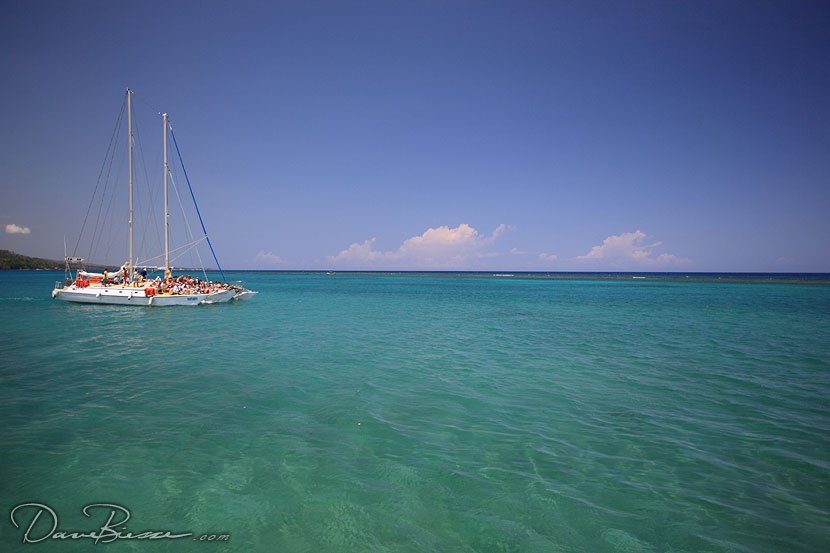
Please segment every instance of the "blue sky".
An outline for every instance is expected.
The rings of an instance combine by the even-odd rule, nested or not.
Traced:
[[[143,230],[161,209],[157,191],[162,179],[159,111],[169,111],[214,246],[225,267],[269,269],[369,269],[830,271],[830,70],[830,8],[823,2],[419,2],[30,2],[4,2],[0,11],[0,65],[2,69],[0,147],[0,248],[48,258],[62,258],[64,235],[72,249],[91,198],[126,86],[133,88],[144,164],[138,171],[156,191],[152,207],[145,195]],[[106,233],[113,244],[93,255],[112,263],[126,259],[126,199],[115,195]]]

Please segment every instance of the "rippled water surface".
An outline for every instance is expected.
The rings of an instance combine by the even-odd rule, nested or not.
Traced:
[[[250,273],[233,275],[261,293],[249,303],[165,309],[75,305],[51,300],[48,292],[60,273],[0,271],[0,496],[5,514],[0,525],[1,551],[81,551],[93,547],[89,539],[21,544],[23,531],[11,525],[8,512],[19,503],[41,501],[58,512],[62,530],[89,532],[102,524],[101,517],[84,518],[81,507],[96,502],[116,503],[131,509],[130,531],[161,530],[230,536],[230,540],[206,545],[192,538],[95,545],[115,551],[414,552],[814,552],[830,550],[830,288],[825,284],[680,282],[391,275]]]

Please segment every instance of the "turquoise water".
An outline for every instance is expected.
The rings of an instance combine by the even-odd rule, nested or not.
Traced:
[[[830,286],[819,284],[556,280],[459,276],[250,273],[233,275],[261,293],[249,303],[165,309],[75,305],[51,300],[48,292],[60,273],[0,271],[0,496],[5,514],[0,525],[0,551],[86,551],[93,547],[116,551],[413,552],[815,552],[830,550]],[[205,544],[191,538],[91,545],[90,539],[22,544],[23,531],[10,525],[10,509],[23,502],[43,502],[59,513],[61,530],[90,532],[103,523],[80,514],[84,504],[114,502],[132,511],[128,529],[231,535],[229,541]]]

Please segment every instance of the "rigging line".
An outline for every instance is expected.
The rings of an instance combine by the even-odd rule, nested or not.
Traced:
[[[170,179],[173,184],[173,188],[179,203],[185,223],[186,230],[189,235],[191,240],[195,239],[184,208],[178,189],[176,182],[171,172]],[[198,248],[196,248],[197,256],[199,260],[199,263],[206,280],[207,280],[206,272],[204,267],[204,263],[201,258]],[[207,240],[207,234],[203,235],[205,240]]]
[[[170,251],[170,253],[175,253],[181,250],[186,251],[187,248],[192,248],[200,243],[205,240],[205,236],[196,239],[192,242],[176,248]],[[144,262],[146,263],[150,261],[157,260],[161,260],[164,254],[159,255],[145,259]]]
[[[183,203],[179,194],[178,187],[172,172],[170,174],[170,178],[179,203],[182,214],[185,221],[185,227],[191,240],[195,239],[192,228],[189,223]],[[200,267],[207,281],[207,277],[203,260],[202,261],[198,247],[196,251]],[[189,249],[177,257],[177,259],[189,251]],[[191,266],[193,263],[192,254],[190,258]],[[207,235],[205,234],[202,236],[207,240]],[[175,163],[172,168],[175,170]],[[171,129],[171,136],[172,134],[172,127]]]
[[[113,166],[116,159],[116,154],[119,150],[119,145],[122,134],[121,129],[123,126],[123,116],[122,118],[113,147],[104,183],[104,187],[102,194],[90,245],[89,258],[97,254],[101,237],[100,233],[106,228],[106,222],[111,214],[110,210],[114,199],[118,190],[118,177],[126,160],[126,156],[118,156],[119,163],[115,173],[115,182],[111,183],[111,177],[113,173]],[[109,198],[107,209],[104,213],[103,225],[101,221],[101,216],[104,204],[109,188],[113,189]],[[109,186],[113,183],[113,187]]]
[[[201,242],[205,240],[205,237],[201,237],[195,241],[185,246],[180,247],[175,250],[171,251],[172,254],[174,251],[183,250],[171,260],[174,261],[180,258],[194,248],[197,252],[198,257],[198,249],[196,246]],[[203,268],[203,273],[207,279],[206,270],[205,272]]]
[[[141,257],[144,252],[144,237],[147,227],[144,220],[143,187],[140,181],[140,160],[138,152],[140,151],[140,142],[137,130],[136,119],[135,117],[133,122],[134,140],[134,159],[133,166],[134,170],[133,197],[134,212],[133,225],[134,233],[138,234],[139,240],[134,243],[135,261]]]
[[[197,248],[198,244],[204,241],[204,237],[202,237],[190,243],[170,251],[170,254],[177,254],[170,261],[174,261],[180,258],[187,253],[192,249]]]
[[[178,255],[176,256],[171,258],[171,263],[176,261],[190,251],[191,250],[185,250]]]
[[[90,203],[91,208],[94,201],[98,199],[97,190],[101,188],[100,200],[97,207],[95,224],[92,227],[92,231],[87,258],[91,259],[96,251],[97,236],[100,229],[100,223],[102,211],[110,189],[112,169],[116,156],[121,134],[120,130],[123,124],[123,105],[122,110],[116,123],[113,136],[110,141],[109,149],[102,166],[102,172],[106,168],[106,176],[101,180],[101,173],[96,185],[96,190]],[[83,238],[85,228],[89,220],[90,210],[89,208],[85,217],[81,232],[78,238],[79,243]],[[103,183],[103,188],[99,187]]]
[[[103,220],[101,220],[101,216],[104,204],[109,187],[112,168],[115,158],[115,150],[113,150],[113,155],[110,159],[110,164],[108,168],[100,203],[97,215],[89,250],[88,258],[92,258],[94,254],[97,254],[103,232],[108,226],[107,222],[111,217],[111,208],[117,192],[119,188],[118,181],[118,176],[125,161],[124,157],[119,158],[119,165],[116,171],[116,175],[111,194],[110,194]],[[115,147],[117,148],[119,140],[116,139]],[[109,251],[109,246],[107,252]]]
[[[144,187],[139,183],[140,179],[136,178],[134,189],[134,199],[136,216],[134,220],[140,232],[139,240],[136,245],[136,259],[140,259],[147,249],[147,243],[146,236],[150,225],[148,221],[147,209],[144,202],[145,198],[143,193]],[[137,146],[141,143],[137,135],[136,140]],[[149,188],[149,182],[145,183]],[[140,150],[140,146],[137,148]]]
[[[150,214],[152,218],[152,225],[146,225],[142,233],[140,241],[140,247],[144,249],[146,242],[146,235],[149,227],[151,226],[155,231],[156,242],[160,251],[161,247],[161,240],[158,231],[158,224],[154,202],[153,189],[148,173],[145,155],[143,149],[143,143],[140,136],[137,119],[134,119],[134,125],[136,133],[136,142],[138,146],[139,154],[146,181],[146,187],[148,191],[149,206]],[[141,213],[143,205],[139,205],[139,210]],[[147,218],[145,213],[144,218]],[[140,202],[140,194],[139,199]]]
[[[186,181],[192,197],[203,232],[206,238],[212,254],[219,270],[222,275],[223,280],[226,280],[225,276],[217,257],[215,251],[209,238],[196,201],[183,161],[172,127],[173,126],[168,123],[175,148],[181,164]]]
[[[111,208],[120,187],[119,183],[121,171],[126,161],[126,156],[122,156],[118,157],[119,165],[115,168],[114,179],[113,176],[113,167],[116,160],[115,151],[116,153],[120,139],[116,139],[115,148],[108,167],[100,202],[93,234],[90,246],[91,251],[90,255],[98,251],[101,236],[100,234],[107,226],[107,221],[111,216]],[[106,201],[106,210],[103,209]]]
[[[195,239],[187,217],[186,212],[183,206],[183,203],[180,196],[176,182],[171,173],[170,176],[170,180],[173,185],[173,189],[175,193],[180,206],[181,211],[184,219],[185,224],[185,228],[191,240]]]
[[[187,218],[186,211],[180,196],[174,175],[177,175],[175,163],[171,167],[170,179],[172,183],[174,191],[176,194],[183,217],[185,221],[185,228],[191,240],[195,239],[192,229]],[[195,248],[200,268],[207,281],[207,275],[205,269],[205,265],[201,257],[199,249]],[[187,250],[175,258],[180,258],[184,253],[188,253],[191,250]],[[193,265],[193,259],[191,254],[190,259],[190,264]],[[203,235],[203,239],[207,239],[207,235]]]
[[[108,204],[106,214],[103,223],[102,228],[107,229],[112,229],[112,225],[110,222],[112,218],[112,205],[116,195],[114,193],[110,196],[110,200]],[[103,257],[103,261],[108,261],[109,255],[112,245],[113,237],[117,233],[111,230],[107,233],[109,237]],[[114,188],[118,190],[118,177],[116,180]]]
[[[116,121],[116,124],[108,146],[107,153],[102,164],[93,194],[85,216],[84,221],[73,251],[73,256],[77,255],[77,250],[84,231],[88,216],[95,198],[95,195],[100,184],[101,177],[111,150],[114,156],[113,141],[118,133],[125,109],[126,105],[126,93]]]
[[[198,247],[196,247],[192,249],[194,249],[198,258],[200,267],[202,269],[203,275],[205,278],[205,280],[208,280],[205,268],[205,265],[201,257],[200,252]],[[204,238],[207,238],[206,234]]]
[[[101,198],[96,216],[96,222],[92,229],[92,234],[87,257],[91,259],[97,251],[97,243],[96,239],[101,229],[100,225],[101,215],[104,204],[111,180],[112,170],[113,166],[119,146],[121,135],[121,129],[123,125],[123,109],[119,116],[120,120],[117,123],[114,135],[115,139],[110,145],[110,149],[108,153],[109,161],[106,165],[107,171],[106,175],[103,181],[103,188],[101,194]],[[123,156],[119,159],[123,162]],[[83,236],[83,231],[79,238]]]

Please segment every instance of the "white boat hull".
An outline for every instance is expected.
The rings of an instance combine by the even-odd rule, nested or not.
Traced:
[[[236,292],[233,299],[237,301],[248,300],[258,293],[258,292],[245,289],[241,290],[243,291]]]
[[[232,289],[219,291],[209,294],[169,295],[146,296],[143,288],[131,288],[95,286],[80,287],[73,285],[67,287],[53,289],[52,298],[60,300],[81,303],[159,307],[179,305],[194,305],[220,303],[224,303],[233,299],[237,292]]]

